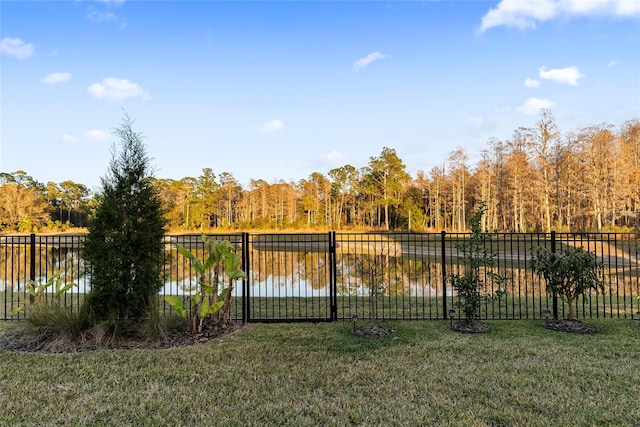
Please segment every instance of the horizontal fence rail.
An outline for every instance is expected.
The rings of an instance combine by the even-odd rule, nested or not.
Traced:
[[[234,284],[231,313],[236,320],[265,322],[288,321],[325,321],[375,318],[379,320],[428,320],[448,318],[450,309],[457,309],[457,297],[447,277],[462,271],[460,246],[471,236],[467,233],[363,233],[329,232],[296,234],[252,234],[248,233],[210,234],[213,239],[230,241],[241,256],[243,269],[248,277]],[[579,318],[637,318],[639,309],[640,241],[634,233],[497,233],[484,242],[487,253],[493,254],[494,270],[506,280],[496,283],[485,279],[484,299],[479,314],[480,319],[539,319],[546,308],[553,308],[562,316],[567,308],[546,292],[544,281],[533,272],[531,249],[542,246],[556,252],[568,247],[581,247],[595,254],[604,266],[605,289],[576,300],[576,312]],[[90,268],[81,257],[85,235],[0,235],[0,320],[21,319],[28,315],[29,299],[26,286],[30,282],[43,283],[59,272],[63,282],[77,284],[60,298],[65,305],[77,311],[90,288]],[[172,307],[164,301],[164,295],[190,295],[198,279],[188,260],[177,251],[179,244],[203,259],[206,255],[202,234],[166,235],[163,268],[163,286],[159,294],[163,311],[171,314]],[[45,298],[53,300],[53,293],[46,293]],[[14,312],[15,307],[24,307],[22,312]]]

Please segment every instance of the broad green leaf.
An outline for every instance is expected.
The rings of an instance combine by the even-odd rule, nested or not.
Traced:
[[[230,247],[232,247],[230,243],[226,240],[222,241],[218,241],[214,242],[213,248],[215,253],[218,260],[221,260],[226,257],[226,256],[229,252]]]
[[[178,245],[177,248],[178,252],[190,261],[191,265],[195,268],[198,273],[204,271],[202,264],[202,263],[199,258],[190,252],[189,250],[182,246]]]
[[[23,307],[16,307],[9,312],[10,316],[13,316],[23,311],[24,310]]]
[[[177,249],[178,253],[190,260],[194,258],[196,257],[187,249],[183,246],[179,245],[177,245]]]
[[[183,306],[183,301],[181,297],[173,295],[165,295],[165,301],[168,303],[173,307]]]
[[[39,284],[38,287],[35,282],[31,281],[27,283],[27,290],[30,296],[38,296],[38,291],[36,290],[40,288]]]
[[[209,269],[215,265],[218,261],[215,257],[210,254],[203,266],[203,271]]]
[[[219,311],[224,305],[224,301],[217,301],[216,303],[208,307],[208,309],[206,315],[214,314],[215,313]]]
[[[245,279],[247,277],[246,273],[242,270],[236,270],[229,273],[228,276],[231,280]]]
[[[225,272],[227,272],[227,274],[232,271],[236,270],[238,265],[239,265],[239,257],[234,253],[229,253],[225,258],[224,262],[225,268]]]
[[[56,287],[55,295],[58,296],[65,293],[74,287],[77,287],[78,285],[74,283],[62,284],[64,283],[57,283]]]
[[[165,295],[165,301],[171,305],[174,309],[175,310],[177,315],[181,317],[186,318],[187,313],[183,305],[183,301],[181,297],[173,295]]]
[[[202,318],[206,317],[209,313],[209,302],[208,298],[205,298],[200,305],[199,310],[199,316]]]
[[[200,317],[205,317],[220,311],[221,308],[224,307],[224,301],[219,301],[214,304],[210,305],[208,300],[204,300],[201,305],[200,308],[199,313]]]

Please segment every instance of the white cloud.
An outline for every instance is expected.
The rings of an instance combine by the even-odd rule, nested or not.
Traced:
[[[102,9],[102,7],[97,8],[90,6],[88,16],[87,14],[88,19],[95,23],[99,23],[113,21],[119,21],[120,19],[116,14],[110,11],[103,11],[97,9]],[[96,0],[97,3],[100,3],[105,6],[107,10],[112,9],[113,6],[118,7],[124,4],[125,0]]]
[[[565,83],[570,85],[577,86],[580,84],[578,80],[585,76],[579,71],[579,69],[575,66],[559,69],[551,69],[547,70],[545,66],[539,68],[539,78],[547,80],[551,80],[560,83]]]
[[[611,60],[607,65],[608,68],[612,68],[617,66],[618,65],[620,64],[615,60]]]
[[[83,138],[88,140],[100,142],[108,140],[111,136],[109,134],[103,131],[99,130],[90,130],[83,135]]]
[[[270,133],[282,130],[285,126],[283,122],[282,121],[278,119],[274,119],[263,124],[260,129],[263,133]]]
[[[63,82],[68,81],[71,77],[71,73],[65,72],[63,73],[59,72],[55,72],[57,73],[53,73],[46,76],[42,79],[42,83],[49,84],[54,84]]]
[[[150,97],[148,93],[140,86],[125,79],[119,79],[112,77],[104,79],[101,83],[95,83],[89,86],[88,91],[91,95],[98,99],[121,100],[137,97],[144,99],[149,99]]]
[[[63,142],[70,144],[75,143],[77,139],[75,136],[68,134],[64,134],[62,137]]]
[[[87,16],[89,20],[95,23],[99,23],[113,21],[118,21],[118,17],[115,13],[111,12],[104,12],[93,10],[92,9]]]
[[[566,14],[571,14],[587,16],[603,16],[626,17],[636,17],[640,16],[640,3],[636,0],[592,0],[588,1],[582,0],[562,0],[559,2],[563,7],[564,12],[566,8]]]
[[[527,78],[524,82],[525,87],[530,88],[536,88],[540,86],[540,81],[538,80]]]
[[[113,5],[118,6],[124,4],[125,0],[96,0],[97,2],[105,4],[109,6]]]
[[[5,37],[0,41],[0,52],[3,54],[14,57],[18,59],[25,59],[29,57],[33,54],[34,48],[32,44],[25,42],[19,38]]]
[[[532,115],[539,114],[540,110],[545,109],[551,109],[555,104],[551,101],[547,99],[543,99],[532,97],[525,101],[521,106],[517,107],[517,110],[525,114]]]
[[[354,63],[353,67],[353,71],[358,71],[359,69],[364,67],[368,65],[377,60],[383,59],[388,57],[388,55],[382,54],[379,52],[375,52],[370,54],[365,57],[359,59]]]
[[[494,27],[505,26],[521,30],[530,29],[535,29],[538,23],[544,22],[559,18],[566,19],[588,16],[590,17],[609,16],[624,18],[631,18],[640,17],[640,1],[636,0],[503,0],[495,7],[490,9],[482,18],[478,31],[483,32]]]
[[[532,28],[536,28],[536,21],[546,21],[551,19],[557,15],[557,5],[555,1],[551,0],[534,1],[528,0],[502,0],[495,8],[491,8],[482,18],[479,31],[483,32],[491,28],[501,26],[514,27],[522,30]]]

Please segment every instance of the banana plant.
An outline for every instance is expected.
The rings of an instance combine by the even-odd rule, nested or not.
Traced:
[[[54,296],[59,300],[64,293],[77,286],[77,284],[71,283],[65,283],[61,277],[61,272],[59,271],[52,276],[44,283],[38,283],[34,281],[27,282],[27,290],[30,296],[31,302],[41,301],[47,289],[53,287],[54,291]]]
[[[223,318],[223,322],[228,321],[228,317],[233,287],[234,282],[241,279],[246,279],[247,275],[243,270],[239,268],[241,261],[241,257],[236,253],[232,251],[228,251],[224,259],[225,273],[228,278],[228,285],[225,289],[226,292],[224,304]]]
[[[233,286],[233,281],[247,276],[239,267],[241,261],[240,256],[236,254],[234,246],[228,240],[216,241],[203,234],[202,239],[208,252],[207,258],[203,261],[183,246],[178,245],[178,252],[189,260],[198,277],[194,295],[187,296],[191,303],[191,310],[187,310],[184,305],[184,298],[177,296],[166,295],[165,299],[174,309],[177,315],[186,319],[190,330],[194,332],[202,332],[204,320],[208,317],[214,322],[220,320],[219,313],[223,309],[222,321],[227,322]],[[229,278],[229,285],[219,292],[220,278],[223,273]]]
[[[62,272],[58,271],[45,282],[43,283],[38,283],[32,280],[27,283],[26,288],[31,303],[42,303],[45,293],[49,288],[53,288],[53,294],[56,300],[59,302],[62,295],[73,288],[79,286],[74,283],[65,283],[61,276]],[[12,316],[24,311],[24,307],[15,307],[10,313]]]

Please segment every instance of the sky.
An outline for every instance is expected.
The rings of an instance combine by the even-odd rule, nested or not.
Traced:
[[[507,141],[518,127],[534,126],[542,108],[550,109],[563,133],[602,123],[618,126],[640,115],[640,0],[369,1],[145,1],[141,0],[81,1],[0,1],[0,172],[24,171],[42,183],[71,180],[97,191],[118,141],[113,134],[127,113],[135,120],[132,128],[142,134],[157,178],[197,177],[208,167],[217,175],[229,171],[245,188],[252,179],[297,181],[347,164],[362,168],[385,147],[395,149],[411,175],[443,166],[452,152],[463,147],[472,167],[492,137]]]

